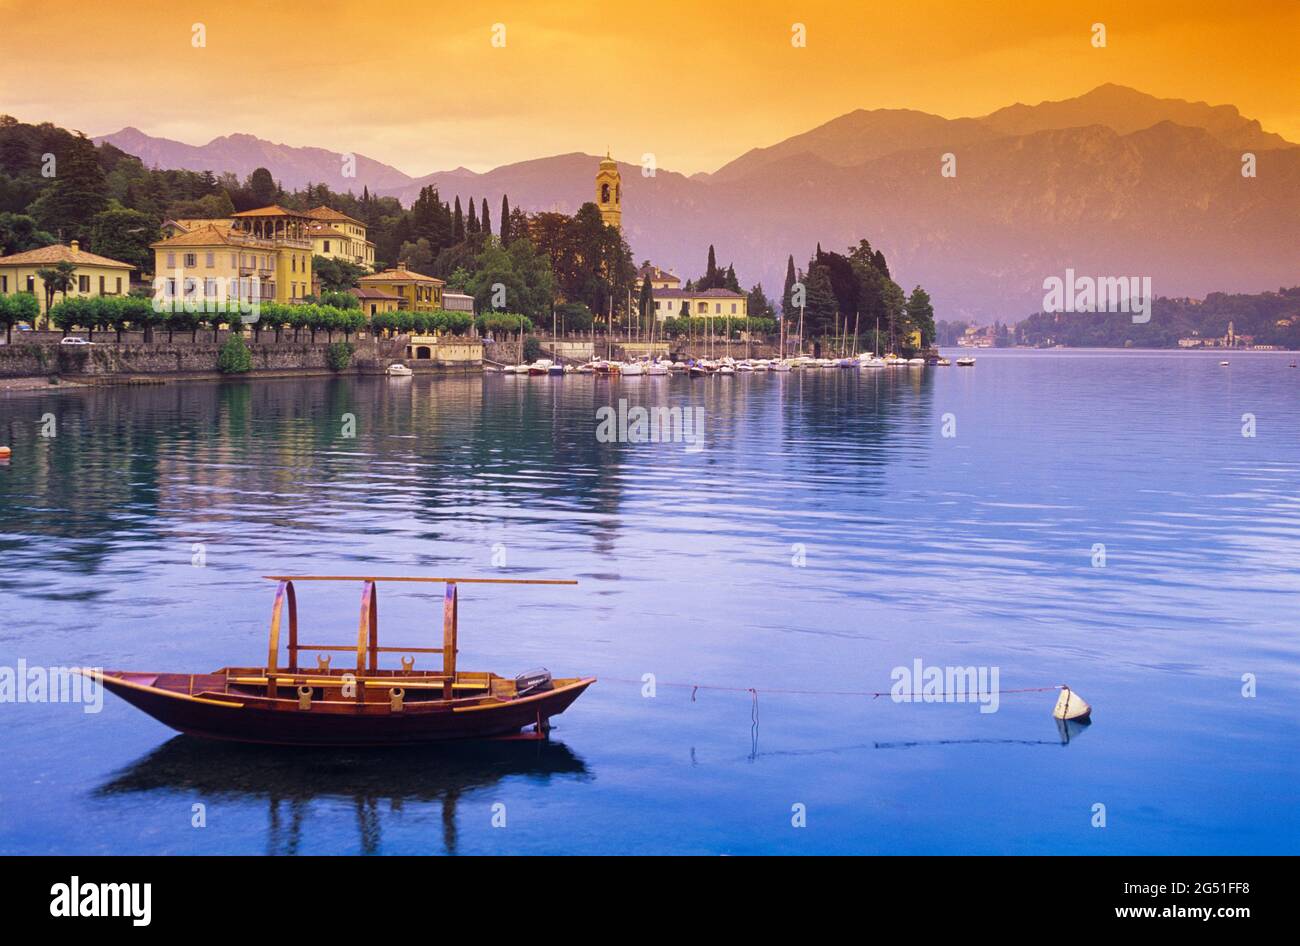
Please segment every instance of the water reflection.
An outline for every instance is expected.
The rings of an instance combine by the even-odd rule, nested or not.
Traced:
[[[400,812],[405,804],[440,804],[444,853],[457,853],[457,804],[463,795],[515,777],[524,777],[533,783],[546,783],[557,776],[582,782],[593,777],[583,759],[562,743],[549,740],[505,740],[381,750],[297,750],[218,743],[182,735],[173,738],[119,772],[92,793],[97,798],[176,791],[247,804],[265,804],[268,816],[265,853],[280,855],[300,854],[305,833],[311,830],[312,803],[324,800],[345,801],[352,808],[361,851],[370,855],[382,852],[381,803],[391,812]],[[330,814],[318,827],[323,831],[337,831],[338,818]]]

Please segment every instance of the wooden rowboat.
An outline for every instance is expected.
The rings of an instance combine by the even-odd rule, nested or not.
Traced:
[[[225,667],[207,674],[82,670],[116,695],[174,729],[199,737],[276,745],[353,746],[399,745],[474,738],[520,738],[521,730],[531,727],[530,738],[545,738],[552,717],[564,711],[595,679],[590,677],[552,678],[548,670],[532,671],[513,679],[486,672],[461,671],[457,666],[457,583],[545,585],[572,585],[577,581],[357,576],[265,576],[278,583],[271,619],[267,665],[259,667]],[[445,584],[442,647],[379,646],[377,585],[384,582],[439,582]],[[360,618],[355,646],[308,644],[299,640],[295,581],[363,581]],[[355,668],[331,668],[328,654],[318,654],[315,668],[305,669],[298,664],[301,651],[343,652],[355,655]],[[416,670],[414,654],[441,654],[441,670]],[[279,666],[281,628],[286,602],[288,613],[288,665]],[[402,654],[400,670],[379,668],[379,657],[386,653]]]

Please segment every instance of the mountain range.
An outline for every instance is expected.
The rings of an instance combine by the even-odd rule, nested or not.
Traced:
[[[750,150],[711,174],[686,175],[661,169],[647,178],[639,165],[620,164],[624,185],[624,230],[637,262],[647,258],[686,277],[700,275],[710,243],[720,263],[733,262],[743,283],[762,281],[769,295],[779,295],[787,253],[802,267],[816,246],[841,250],[864,236],[888,258],[893,277],[906,289],[921,283],[932,293],[938,318],[1014,321],[1042,307],[1042,279],[1072,269],[1081,275],[1148,275],[1158,296],[1201,296],[1212,291],[1259,291],[1297,282],[1300,241],[1300,148],[1240,114],[1235,107],[1157,98],[1126,87],[1106,84],[1074,99],[1006,107],[983,117],[951,119],[904,109],[857,110],[776,144]],[[355,179],[341,179],[342,155],[324,149],[287,146],[236,133],[197,147],[127,129],[100,138],[154,166],[246,174],[263,165],[287,188],[322,182],[336,189],[396,196],[408,206],[424,185],[436,182],[443,197],[486,198],[495,214],[504,192],[516,208],[571,211],[594,196],[595,155],[572,153],[518,162],[480,173],[463,168],[417,177],[358,154]],[[1256,177],[1242,176],[1244,152],[1255,154]],[[940,174],[945,153],[955,156],[955,177]]]

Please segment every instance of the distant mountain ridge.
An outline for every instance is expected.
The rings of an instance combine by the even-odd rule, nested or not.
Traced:
[[[1300,147],[1266,131],[1233,108],[1159,98],[1120,86],[1104,85],[1072,100],[1010,106],[979,118],[950,119],[906,109],[857,110],[770,147],[753,149],[711,174],[684,175],[664,170],[645,178],[639,165],[622,164],[625,232],[638,262],[646,257],[687,277],[698,275],[709,243],[716,246],[719,262],[734,262],[743,283],[762,281],[769,295],[779,294],[788,253],[803,266],[817,243],[839,249],[866,237],[887,255],[894,276],[907,290],[919,282],[931,291],[940,318],[1015,321],[1041,306],[1041,279],[1070,267],[1081,273],[1150,275],[1160,295],[1200,295],[1210,291],[1256,291],[1296,283],[1295,247],[1300,245]],[[313,183],[395,196],[409,206],[423,185],[436,183],[444,197],[487,199],[494,212],[504,192],[516,208],[572,212],[594,196],[593,176],[598,156],[574,153],[517,162],[481,174],[462,168],[415,178],[358,154],[356,179],[340,180],[341,155],[329,151],[272,144],[246,135],[230,135],[196,148],[126,129],[102,138],[156,166],[246,173],[263,165],[288,188]],[[1258,177],[1242,178],[1240,157],[1245,149],[1257,153]],[[957,177],[939,175],[941,155],[956,154]]]
[[[126,152],[140,158],[147,166],[195,171],[232,172],[244,178],[258,167],[265,167],[288,189],[300,188],[309,183],[327,182],[336,190],[346,190],[349,179],[343,178],[344,154],[321,148],[293,146],[275,143],[251,135],[239,133],[219,137],[199,147],[170,139],[150,136],[136,128],[128,126],[120,131],[93,139],[96,144],[107,141]],[[360,193],[362,182],[373,189],[400,187],[411,180],[410,176],[391,166],[362,155],[356,155],[356,191]]]

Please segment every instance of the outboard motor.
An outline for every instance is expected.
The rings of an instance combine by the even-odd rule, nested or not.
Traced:
[[[520,673],[515,679],[516,687],[516,698],[552,689],[552,674],[545,668],[537,668]]]

